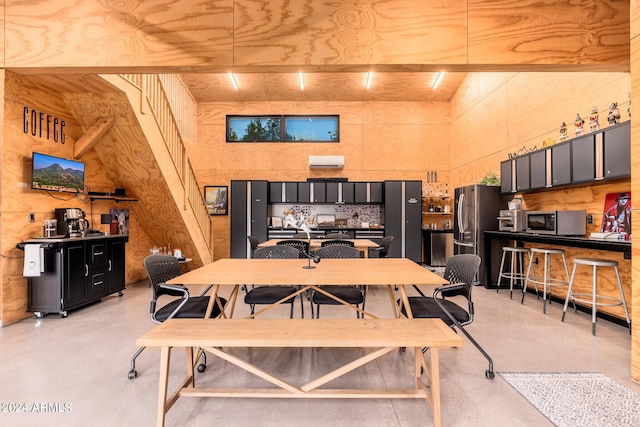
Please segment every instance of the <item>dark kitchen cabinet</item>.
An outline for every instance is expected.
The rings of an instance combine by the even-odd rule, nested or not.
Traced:
[[[340,201],[339,198],[339,187],[338,182],[327,182],[326,185],[326,196],[325,201],[328,203],[335,203]]]
[[[564,143],[555,145],[551,148],[552,152],[551,170],[552,178],[552,185],[555,186],[567,184],[571,184],[571,145],[569,141]]]
[[[384,202],[385,236],[395,236],[390,248],[388,256],[397,258],[402,257],[408,258],[416,262],[421,262],[422,258],[422,220],[421,203],[422,181],[384,181],[384,188],[385,198]]]
[[[112,241],[108,241],[108,257],[107,272],[108,276],[107,281],[107,294],[110,294],[124,290],[125,286],[125,242],[122,240],[116,240]]]
[[[513,181],[513,175],[514,161],[510,159],[506,161],[501,162],[500,167],[501,189],[501,193],[510,193],[515,192],[515,187]]]
[[[287,203],[297,203],[298,201],[298,183],[296,182],[286,182],[285,184],[284,182],[285,192],[285,200],[283,200]]]
[[[384,190],[384,182],[370,182],[370,197],[369,202],[376,204],[381,204],[385,202],[384,195],[385,195]]]
[[[310,183],[308,182],[299,182],[298,185],[298,202],[301,203],[310,203]]]
[[[57,313],[62,317],[67,317],[67,311],[98,301],[104,297],[117,292],[121,295],[125,285],[125,247],[128,237],[115,235],[80,238],[43,239],[25,241],[23,245],[32,244],[46,245],[44,251],[44,271],[40,276],[28,278],[28,292],[27,311],[34,312],[37,317],[42,317],[48,313]]]
[[[230,254],[231,258],[247,258],[250,254],[247,238],[248,235],[253,235],[261,242],[267,241],[267,229],[268,195],[270,184],[266,181],[239,181],[231,180],[230,209]]]
[[[605,179],[612,178],[628,177],[631,176],[630,145],[630,122],[626,122],[606,129],[604,133],[603,150],[603,175]]]
[[[571,142],[571,183],[580,183],[592,181],[596,179],[596,165],[595,160],[596,154],[594,133],[573,139]]]
[[[547,158],[551,153],[550,149],[545,149],[534,152],[529,155],[530,159],[530,189],[540,189],[545,188],[551,184],[547,182],[547,175],[548,167]]]
[[[326,195],[326,183],[322,182],[314,182],[312,183],[313,189],[313,202],[318,203],[325,203],[327,202]]]
[[[281,203],[284,201],[283,194],[283,182],[269,182],[269,192],[268,197],[269,203]]]
[[[345,203],[354,203],[355,199],[355,183],[351,182],[343,182],[342,184],[341,182],[342,194],[342,199],[341,201]]]
[[[515,160],[516,168],[516,192],[527,191],[530,187],[530,156],[526,155],[515,158],[517,159]]]
[[[355,183],[354,184],[354,199],[355,203],[366,203],[368,202],[367,191],[368,183],[364,182],[357,182]]]

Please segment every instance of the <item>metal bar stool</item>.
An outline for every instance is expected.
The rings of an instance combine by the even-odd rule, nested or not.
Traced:
[[[626,320],[631,334],[631,324],[624,294],[618,269],[618,262],[613,260],[590,258],[575,258],[573,270],[563,310],[562,321],[564,320],[570,298],[574,305],[574,311],[578,312],[574,303],[579,302],[589,305],[590,304],[592,308],[592,335],[595,335],[597,311],[597,306],[623,306]],[[613,267],[616,275],[618,289],[620,293],[620,299],[610,296],[597,294],[597,267]],[[576,271],[578,265],[583,265],[592,266],[593,273],[592,286],[592,293],[576,293],[572,292]]]
[[[499,292],[500,286],[502,279],[509,279],[510,283],[510,297],[512,300],[514,283],[520,281],[521,288],[524,288],[526,276],[524,269],[524,254],[529,254],[530,252],[529,248],[515,247],[506,246],[501,249],[503,250],[500,268],[500,273],[497,280],[497,292]],[[504,271],[504,267],[505,261],[508,255],[511,257],[510,269],[508,271]]]
[[[565,251],[562,249],[540,248],[530,248],[529,257],[529,264],[525,281],[525,285],[523,289],[522,299],[521,303],[523,303],[529,281],[534,284],[537,296],[539,299],[538,284],[543,285],[543,296],[544,302],[543,307],[543,311],[546,315],[546,310],[547,294],[549,294],[549,301],[551,298],[551,288],[554,286],[568,286],[570,281],[565,255]],[[551,276],[551,255],[560,255],[564,267],[566,280]],[[536,276],[531,274],[533,270],[534,258],[536,254],[543,255],[544,272],[542,279]]]

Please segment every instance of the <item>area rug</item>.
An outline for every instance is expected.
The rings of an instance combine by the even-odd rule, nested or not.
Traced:
[[[640,395],[600,373],[577,372],[573,373],[532,373],[498,372],[498,374],[556,426],[569,426],[573,427],[584,426],[594,427],[603,426],[609,427],[614,426],[640,426]]]

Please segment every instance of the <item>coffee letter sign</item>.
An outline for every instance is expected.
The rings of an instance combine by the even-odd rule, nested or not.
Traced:
[[[47,140],[52,139],[56,142],[65,143],[65,136],[64,129],[66,124],[65,121],[47,114],[35,110],[25,106],[23,109],[23,129],[24,133],[30,133],[33,137],[37,136],[41,138],[45,137]]]

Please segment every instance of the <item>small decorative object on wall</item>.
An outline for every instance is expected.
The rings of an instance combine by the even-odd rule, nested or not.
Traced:
[[[560,142],[566,141],[567,139],[567,126],[565,122],[563,121],[560,126],[559,133],[559,138]]]
[[[204,192],[205,204],[210,215],[228,215],[228,186],[204,186]]]
[[[543,149],[544,147],[548,147],[553,145],[556,143],[555,140],[549,137],[543,141],[542,145]]]
[[[129,235],[129,209],[111,209],[110,212],[112,219],[112,226],[110,230],[111,234]],[[117,228],[115,227],[117,223]]]
[[[589,126],[590,132],[596,131],[600,129],[599,122],[599,115],[597,106],[592,107],[592,108],[589,120]]]
[[[607,118],[609,125],[610,126],[614,125],[620,122],[620,111],[619,111],[617,102],[612,102],[609,107],[609,110]]]
[[[629,239],[631,235],[631,192],[624,192],[620,193],[610,193],[606,195],[604,210],[601,228],[601,232],[621,233],[625,233],[625,239]]]
[[[575,129],[575,136],[577,137],[583,135],[583,127],[585,122],[584,121],[580,116],[578,112],[574,121]]]

